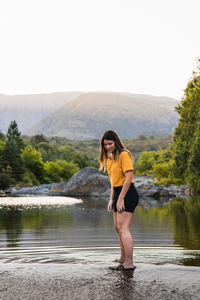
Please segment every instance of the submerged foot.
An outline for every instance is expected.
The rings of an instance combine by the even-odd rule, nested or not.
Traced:
[[[134,265],[130,267],[129,265],[129,267],[125,267],[121,264],[117,266],[115,266],[109,267],[110,270],[115,271],[134,271],[136,267],[135,265],[134,267]]]
[[[110,270],[115,271],[120,271],[124,270],[124,268],[122,264],[119,264],[121,265],[109,267]]]

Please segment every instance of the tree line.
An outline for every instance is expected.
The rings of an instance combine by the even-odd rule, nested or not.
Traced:
[[[0,188],[5,189],[12,185],[23,186],[30,186],[54,182],[67,181],[74,173],[87,166],[97,166],[97,162],[91,160],[85,155],[81,154],[70,146],[64,145],[63,147],[56,144],[50,144],[47,138],[42,135],[36,135],[31,138],[29,143],[21,137],[16,121],[12,121],[9,127],[6,135],[0,132]]]

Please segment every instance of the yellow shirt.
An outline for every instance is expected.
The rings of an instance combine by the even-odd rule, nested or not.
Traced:
[[[111,182],[111,186],[114,187],[118,186],[122,186],[125,180],[125,172],[131,170],[133,170],[133,161],[132,156],[126,151],[124,151],[120,153],[119,158],[116,162],[112,157],[112,156],[107,159],[107,171]],[[134,177],[132,181],[133,183],[134,181]]]

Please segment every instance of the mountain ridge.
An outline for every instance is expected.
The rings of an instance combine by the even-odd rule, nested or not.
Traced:
[[[51,136],[56,135],[73,139],[98,139],[102,132],[108,129],[114,129],[124,138],[134,138],[141,134],[159,136],[163,136],[171,134],[178,121],[178,114],[173,110],[178,101],[171,98],[145,95],[105,92],[85,92],[76,97],[72,100],[60,107],[54,112],[35,125],[31,130],[31,134],[40,134],[42,133]]]
[[[36,123],[41,120],[45,117],[50,114],[65,103],[74,99],[76,96],[81,94],[81,92],[71,92],[67,93],[63,92],[57,92],[49,94],[50,93],[34,94],[12,95],[0,94],[0,130],[5,133],[7,130],[9,125],[12,120],[16,120],[19,127],[22,132],[32,127]]]

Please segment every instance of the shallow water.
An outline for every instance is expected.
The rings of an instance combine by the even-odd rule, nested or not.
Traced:
[[[32,263],[37,262],[43,264],[47,263],[100,264],[107,263],[119,257],[119,244],[117,235],[114,231],[113,226],[112,214],[107,212],[105,199],[79,199],[64,197],[5,197],[0,199],[0,262],[7,263]],[[191,266],[200,266],[200,220],[199,216],[200,210],[199,199],[191,198],[187,200],[176,198],[167,205],[160,207],[156,207],[148,210],[141,207],[137,207],[134,216],[131,228],[134,240],[134,257],[136,263],[165,264],[170,263]]]

